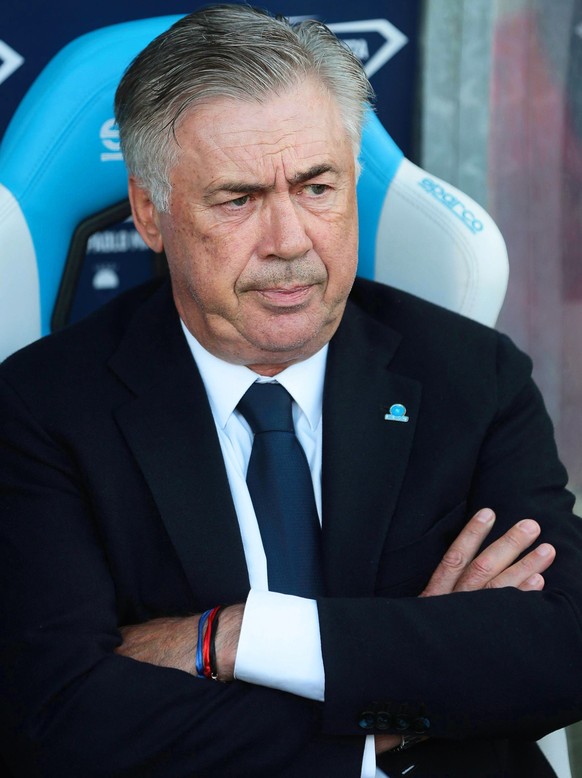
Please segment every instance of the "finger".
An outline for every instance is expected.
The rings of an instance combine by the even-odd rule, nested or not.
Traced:
[[[468,566],[472,561],[493,526],[495,519],[495,514],[490,508],[484,508],[477,512],[469,521],[446,552],[430,579],[426,587],[420,596],[433,596],[451,593]]]
[[[535,549],[513,564],[506,569],[487,584],[487,588],[500,588],[508,586],[518,588],[522,588],[531,577],[533,584],[523,590],[538,590],[537,584],[539,583],[536,576],[548,569],[555,559],[556,553],[555,549],[551,544],[543,543]]]
[[[526,581],[517,587],[520,591],[542,591],[545,585],[545,580],[543,576],[539,574],[534,574]]]
[[[530,519],[526,519],[519,522],[512,527],[502,536],[483,551],[470,563],[460,577],[454,591],[471,591],[485,588],[498,576],[509,568],[517,559],[539,536],[541,529],[538,523]]]

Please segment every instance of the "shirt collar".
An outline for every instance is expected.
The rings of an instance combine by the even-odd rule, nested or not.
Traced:
[[[197,340],[181,321],[182,326],[187,342],[201,375],[209,400],[213,415],[218,425],[224,428],[243,395],[256,380],[275,380],[285,387],[306,417],[312,430],[316,429],[320,422],[322,413],[323,388],[328,347],[327,344],[314,355],[283,370],[273,379],[266,379],[244,366],[226,362],[207,351]]]

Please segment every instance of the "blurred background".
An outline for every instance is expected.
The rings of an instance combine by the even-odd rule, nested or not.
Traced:
[[[465,191],[487,209],[496,220],[507,242],[510,262],[509,290],[497,327],[506,332],[534,359],[534,373],[554,422],[559,449],[570,474],[570,486],[582,506],[582,0],[358,0],[279,0],[261,3],[272,11],[294,17],[317,17],[329,24],[363,61],[377,93],[378,116],[411,161]],[[0,138],[28,87],[53,55],[69,41],[95,28],[136,18],[189,12],[203,3],[160,0],[118,0],[114,3],[28,0],[4,5],[0,33]],[[74,320],[152,272],[142,245],[125,222],[91,236],[70,317]],[[568,731],[574,778],[582,778],[582,729],[579,724]],[[105,154],[119,151],[114,129],[103,126],[101,138]]]

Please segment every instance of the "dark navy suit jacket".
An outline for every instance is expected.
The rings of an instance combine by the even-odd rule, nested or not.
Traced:
[[[244,601],[249,587],[241,539],[214,424],[203,386],[186,344],[167,284],[136,289],[84,321],[21,351],[0,367],[0,617],[2,752],[17,776],[190,776],[359,778],[364,734],[425,728],[430,740],[401,755],[387,754],[380,762],[395,777],[415,763],[414,778],[554,775],[533,742],[544,733],[582,717],[582,534],[556,453],[551,426],[530,375],[530,362],[506,338],[493,331],[400,292],[358,280],[339,329],[329,347],[323,410],[323,542],[327,597],[318,601],[327,692],[324,704],[240,682],[224,685],[118,656],[119,626],[164,616],[193,614],[220,603]],[[558,554],[542,594],[509,589],[417,598],[448,545],[475,510],[486,505],[497,511],[496,537],[521,518],[532,516],[543,524],[542,540],[556,544]],[[394,403],[405,405],[408,423],[384,420]]]

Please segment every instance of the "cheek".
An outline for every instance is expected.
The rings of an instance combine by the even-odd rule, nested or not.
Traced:
[[[322,242],[321,255],[327,268],[329,284],[335,290],[340,289],[351,288],[356,272],[358,257],[358,242],[357,223],[346,225],[345,223],[330,240],[329,234]]]
[[[230,241],[216,240],[207,236],[200,236],[194,241],[183,242],[179,260],[176,267],[177,272],[193,296],[208,309],[226,309],[236,305],[236,284],[244,269],[239,266],[240,247]]]

